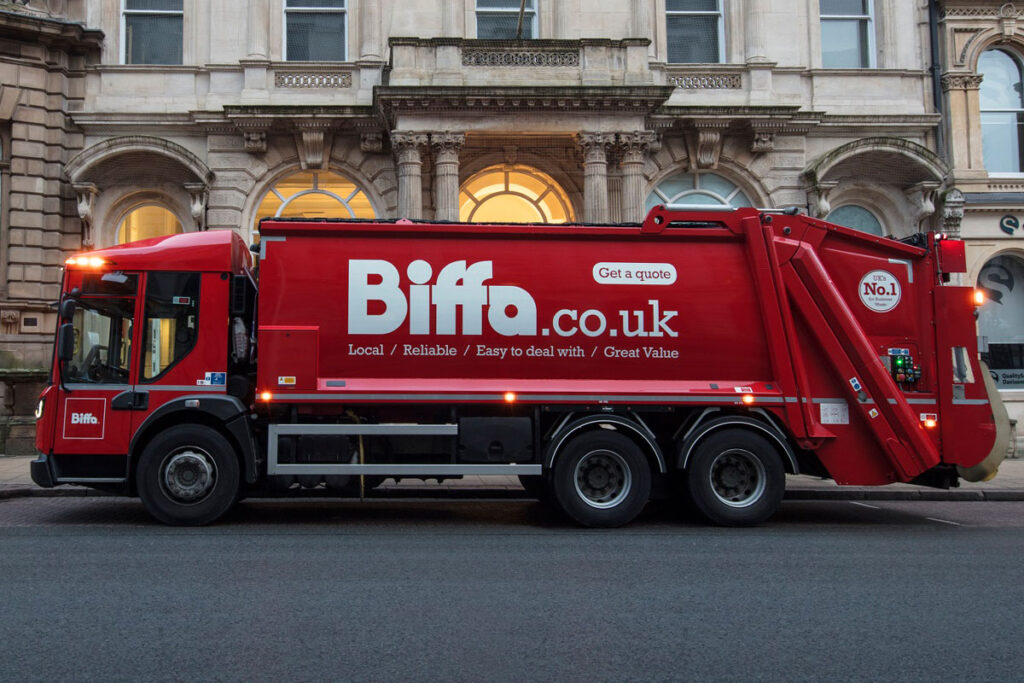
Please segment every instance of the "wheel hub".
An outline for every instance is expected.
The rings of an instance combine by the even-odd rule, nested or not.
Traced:
[[[213,487],[215,476],[215,470],[211,458],[204,452],[191,449],[173,454],[165,463],[163,481],[168,492],[175,498],[184,502],[195,502],[207,495]]]
[[[576,492],[588,506],[602,509],[616,506],[628,495],[631,487],[631,476],[630,469],[620,455],[612,451],[598,450],[585,454],[576,465],[574,476]]]
[[[730,507],[746,507],[757,502],[763,494],[766,486],[766,476],[763,464],[753,453],[740,449],[732,449],[719,454],[712,463],[709,474],[712,491],[719,500]]]

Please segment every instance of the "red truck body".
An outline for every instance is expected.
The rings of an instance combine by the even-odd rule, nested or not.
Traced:
[[[156,491],[196,493],[157,464],[138,463],[161,431],[188,418],[231,443],[244,482],[344,486],[353,475],[442,477],[476,473],[519,474],[524,483],[586,525],[619,525],[639,511],[652,488],[691,496],[713,522],[750,523],[766,518],[779,504],[781,472],[810,472],[847,484],[923,483],[954,486],[958,475],[976,480],[994,473],[1009,438],[1005,413],[977,355],[973,289],[948,284],[964,268],[963,243],[930,234],[909,245],[784,212],[655,207],[641,225],[482,225],[387,221],[264,220],[260,227],[258,304],[241,241],[229,233],[205,233],[152,240],[97,252],[101,270],[137,276],[134,349],[151,350],[149,360],[127,359],[121,384],[61,390],[60,359],[46,397],[38,438],[42,483],[58,483],[76,456],[109,455],[108,483],[139,491],[150,510],[165,521],[206,522],[154,509],[141,479],[155,469]],[[198,317],[191,324],[199,340],[156,378],[144,379],[159,331],[144,307],[158,307],[146,289],[154,271],[201,272]],[[102,435],[75,439],[69,415],[104,410],[96,394],[129,392],[138,407],[106,411]],[[223,463],[156,453],[209,483]],[[64,291],[87,303],[82,283],[91,271],[76,264],[68,268]],[[231,347],[232,316],[236,338],[254,337],[256,352]],[[192,400],[200,407],[169,409]]]

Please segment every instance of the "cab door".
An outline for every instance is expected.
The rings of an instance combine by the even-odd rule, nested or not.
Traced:
[[[138,318],[140,276],[136,273],[112,272],[76,272],[71,274],[73,287],[79,290],[74,318],[75,347],[72,359],[62,365],[63,388],[60,392],[53,447],[54,455],[122,455],[128,452],[132,425],[130,399],[137,366],[138,330],[135,322]]]

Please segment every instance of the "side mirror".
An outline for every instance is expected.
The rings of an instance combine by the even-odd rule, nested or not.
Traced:
[[[63,321],[70,321],[73,319],[76,309],[76,303],[74,299],[69,297],[63,300],[60,307],[60,316]]]
[[[57,344],[57,356],[59,361],[69,361],[73,358],[74,352],[74,328],[72,323],[62,323],[58,329]]]

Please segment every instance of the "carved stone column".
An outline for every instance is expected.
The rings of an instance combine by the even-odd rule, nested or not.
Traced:
[[[622,222],[639,223],[643,221],[645,204],[645,180],[643,170],[649,154],[658,144],[657,135],[649,131],[635,131],[628,133],[621,133],[618,137],[623,175],[622,190]]]
[[[576,135],[576,144],[583,157],[584,181],[584,221],[590,223],[606,223],[609,219],[609,213],[607,171],[607,150],[615,141],[614,134],[585,132]]]
[[[421,151],[429,144],[429,135],[422,133],[392,131],[391,136],[391,143],[397,159],[398,181],[398,218],[418,219],[422,218],[422,166]]]
[[[355,8],[359,15],[360,45],[359,60],[381,60],[380,18],[380,9],[381,3],[373,0],[360,0]]]
[[[459,157],[460,151],[465,141],[465,135],[460,133],[442,133],[430,135],[431,145],[434,157],[435,220],[455,221],[459,220]]]
[[[260,59],[265,60],[269,58],[268,46],[269,18],[268,0],[249,0],[246,14],[248,21],[247,44],[247,58],[252,59]]]

